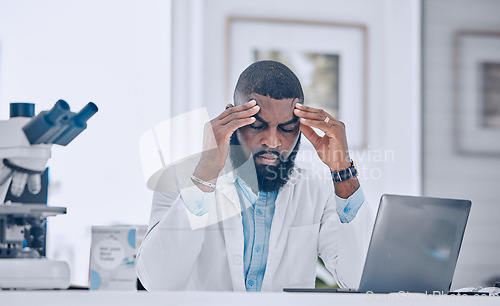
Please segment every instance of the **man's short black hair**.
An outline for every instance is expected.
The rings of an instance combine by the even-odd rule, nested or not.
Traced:
[[[236,85],[233,98],[236,104],[237,95],[247,98],[253,93],[269,97],[273,99],[280,100],[290,98],[299,98],[302,104],[304,101],[304,97],[302,87],[298,78],[287,66],[279,62],[270,60],[263,60],[252,64],[242,72]]]

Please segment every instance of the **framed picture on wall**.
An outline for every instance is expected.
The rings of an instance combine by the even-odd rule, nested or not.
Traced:
[[[458,152],[462,154],[487,155],[495,155],[500,157],[500,32],[462,30],[456,32],[454,36],[454,86],[455,108],[454,128],[455,136],[455,146]]]
[[[270,59],[282,62],[292,69],[298,76],[304,90],[305,104],[323,109],[346,124],[350,149],[359,150],[366,148],[367,144],[367,67],[368,37],[366,25],[358,24],[281,19],[241,17],[231,17],[227,19],[226,32],[226,92],[228,101],[232,101],[233,91],[240,73],[251,63],[259,60]]]

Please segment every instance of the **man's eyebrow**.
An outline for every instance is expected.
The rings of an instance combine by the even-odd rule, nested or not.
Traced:
[[[278,126],[283,126],[291,124],[296,122],[300,119],[298,117],[294,115],[294,118],[286,122],[278,124]],[[253,116],[259,121],[266,124],[269,124],[269,122],[265,121],[263,118],[256,114],[256,115]]]
[[[256,115],[253,116],[257,119],[255,120],[257,120],[263,123],[267,124],[270,122],[265,121],[263,118],[256,114]]]
[[[278,126],[283,126],[291,124],[297,122],[299,119],[300,118],[294,115],[293,119],[290,120],[283,123],[278,124]],[[253,116],[259,121],[266,124],[269,124],[269,122],[264,120],[263,118],[256,114],[256,115]]]
[[[294,118],[286,122],[280,124],[277,126],[282,126],[291,124],[296,122],[300,119],[298,117],[294,115]]]

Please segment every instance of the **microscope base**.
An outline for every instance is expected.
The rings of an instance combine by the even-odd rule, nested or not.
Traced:
[[[0,289],[66,289],[69,287],[70,275],[69,267],[67,263],[63,261],[51,260],[44,258],[39,259],[23,258],[5,258],[0,260]]]

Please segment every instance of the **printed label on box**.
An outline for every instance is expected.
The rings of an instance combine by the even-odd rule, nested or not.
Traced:
[[[136,251],[136,235],[137,229],[133,226],[92,226],[91,256],[90,263],[90,290],[136,290],[137,280],[134,266]]]

